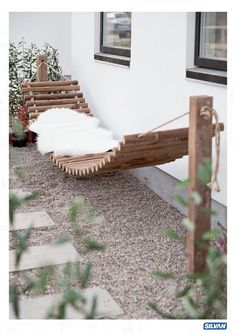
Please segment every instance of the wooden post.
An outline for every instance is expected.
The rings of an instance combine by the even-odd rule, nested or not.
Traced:
[[[191,201],[190,197],[193,191],[198,192],[202,199],[201,207],[209,209],[211,208],[211,189],[200,181],[198,177],[198,170],[204,159],[212,159],[212,116],[208,119],[207,119],[200,115],[200,109],[204,106],[213,107],[213,98],[209,96],[192,96],[190,99],[190,111],[189,134],[189,177],[190,181],[189,190],[189,201],[188,218],[195,226],[195,231],[188,231],[187,239],[188,267],[189,273],[204,271],[206,262],[206,251],[196,246],[196,241],[201,240],[204,232],[210,230],[211,224],[211,216],[199,211],[199,207]]]
[[[46,63],[47,63],[47,56],[43,55],[38,55],[37,58],[37,65],[38,71],[37,69],[37,73],[36,80],[39,81],[48,81],[48,71]],[[39,67],[39,69],[38,67],[41,63],[43,64]]]

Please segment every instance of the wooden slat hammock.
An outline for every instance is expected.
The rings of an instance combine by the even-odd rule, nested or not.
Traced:
[[[113,172],[117,171],[143,167],[147,166],[158,165],[172,162],[188,154],[188,128],[181,128],[172,130],[153,132],[141,137],[137,134],[129,135],[125,136],[118,146],[114,148],[109,152],[94,154],[89,154],[78,157],[60,156],[50,155],[53,161],[56,165],[67,173],[78,176],[84,176],[102,173]],[[215,130],[215,125],[212,128],[212,136],[214,136]],[[221,125],[221,129],[223,129],[223,125]]]
[[[202,200],[201,207],[210,210],[211,206],[211,190],[214,186],[216,191],[220,190],[217,176],[219,171],[220,145],[220,131],[224,130],[224,125],[218,122],[218,116],[213,107],[213,98],[208,96],[191,96],[190,101],[190,111],[143,134],[134,134],[125,136],[118,146],[108,152],[86,155],[78,157],[56,156],[53,153],[49,155],[57,166],[68,173],[79,176],[83,176],[161,164],[170,162],[189,154],[189,192],[188,219],[196,227],[187,233],[188,273],[205,271],[206,265],[206,250],[198,246],[197,241],[201,240],[204,233],[210,230],[211,222],[211,216],[200,211],[198,204],[191,200],[192,191],[197,192]],[[46,56],[38,55],[37,60],[38,67],[36,73],[38,82],[34,83],[29,82],[22,85],[22,89],[30,117],[36,117],[42,112],[53,107],[68,107],[92,116],[78,84],[77,80],[71,80],[52,82],[47,81],[47,71],[49,66],[46,62]],[[198,179],[198,168],[206,158],[212,160],[212,143],[211,138],[215,135],[216,160],[211,180],[207,185]],[[155,130],[187,114],[190,116],[189,128],[184,128],[162,131]],[[216,124],[212,125],[212,117],[215,117]]]
[[[179,128],[179,129],[160,131],[151,131],[144,134],[133,134],[124,136],[122,141],[120,141],[119,145],[108,152],[93,154],[88,154],[80,157],[60,156],[56,156],[52,153],[50,156],[55,164],[67,173],[78,176],[84,176],[130,169],[163,164],[172,162],[188,154],[188,128]],[[60,108],[64,107],[93,116],[86,102],[77,80],[67,80],[65,81],[51,81],[29,82],[21,84],[22,90],[30,118],[37,118],[40,113],[55,107]],[[212,137],[215,133],[215,124],[212,127]],[[223,124],[220,124],[220,129],[223,130]]]

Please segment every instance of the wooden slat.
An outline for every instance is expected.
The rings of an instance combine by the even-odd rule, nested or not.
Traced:
[[[145,142],[146,141],[160,141],[165,139],[169,139],[178,138],[176,139],[183,138],[187,138],[188,134],[188,128],[181,128],[179,129],[168,130],[160,131],[156,131],[148,133],[147,134],[140,137],[140,134],[136,134],[125,136],[123,142],[124,144]]]
[[[63,81],[48,81],[34,82],[30,82],[22,83],[21,86],[23,88],[28,88],[32,87],[33,88],[37,87],[52,86],[65,86],[74,85],[78,85],[78,81],[76,80],[65,80]]]
[[[33,113],[29,113],[29,119],[32,119],[30,120],[35,119],[41,114],[38,112],[31,112]]]
[[[168,154],[172,154],[170,155],[174,156],[182,151],[183,155],[188,154],[188,145],[183,145],[185,146],[175,147],[177,148],[171,147],[170,149],[166,148],[167,149],[162,149],[158,150],[158,149],[150,151],[145,152],[143,151],[130,153],[128,154],[120,154],[116,156],[111,157],[111,160],[109,161],[114,161],[117,159],[125,161],[131,161],[140,158],[146,159],[144,158],[160,157],[163,155]]]
[[[138,136],[141,134],[133,134],[127,135],[123,137],[123,142],[124,144],[128,144],[131,143],[131,144],[140,142],[153,141],[158,141],[158,133],[156,132],[151,132],[153,133],[148,133],[147,135],[140,137]]]
[[[63,156],[61,157],[55,158],[54,161],[56,164],[57,165],[61,163],[65,163],[73,161],[80,161],[81,157],[70,157],[72,156],[64,157]],[[90,156],[86,158],[88,159],[92,158],[90,157]]]
[[[67,168],[67,172],[70,174],[76,175],[83,176],[100,173],[108,173],[118,171],[122,169],[126,169],[139,168],[146,166],[163,163],[163,160],[166,164],[166,162],[170,162],[182,157],[182,154],[179,154],[174,157],[170,156],[164,156],[158,159],[142,159],[138,161],[135,161],[126,163],[118,161],[114,164],[109,164],[104,167],[105,166],[98,166],[95,162],[91,167],[88,163],[84,164],[80,164],[78,163],[73,166],[72,165]]]
[[[86,166],[99,165],[99,160],[100,162],[101,158],[99,159],[92,160],[85,162],[87,161],[81,162],[77,162],[65,163],[61,163],[59,169],[60,167],[63,171],[64,170],[68,171],[69,168],[75,168],[73,167],[82,168],[81,166],[86,165]]]
[[[48,100],[57,99],[63,99],[68,98],[83,97],[83,93],[81,92],[76,92],[74,93],[62,93],[52,94],[54,93],[46,94],[36,94],[34,95],[30,94],[24,95],[24,100],[28,101],[31,100],[45,100],[50,99]]]
[[[54,153],[52,157],[53,162],[56,162],[58,158],[59,159],[60,159],[64,157],[66,158],[70,158],[67,156],[63,156],[59,155],[61,156],[56,156]]]
[[[183,144],[187,146],[188,141],[185,139],[186,140],[170,141],[168,142],[164,141],[155,143],[143,143],[143,146],[140,142],[140,145],[126,145],[122,143],[121,142],[116,150],[119,151],[125,152],[126,154],[130,152],[132,153],[135,152],[140,152],[138,151],[144,152],[155,149],[161,149],[166,147],[168,148],[172,147],[176,147]]]
[[[155,165],[166,163],[173,160],[173,161],[177,159],[179,157],[180,159],[184,155],[180,154],[174,157],[168,155],[160,157],[161,156],[150,158],[141,158],[134,160],[121,162],[117,161],[113,163],[107,164],[108,165],[103,167],[107,168],[114,167],[118,165],[119,167],[120,165],[122,170],[123,169],[123,165],[127,167],[126,170],[128,167],[133,168],[134,165],[136,169],[140,167],[138,166],[142,167],[150,164]]]
[[[87,162],[80,163],[76,162],[72,164],[66,166],[66,171],[70,173],[76,170],[80,171],[82,170],[86,172],[82,174],[84,175],[91,172],[93,173],[98,171],[102,168],[102,171],[113,171],[118,168],[125,169],[143,167],[144,165],[148,165],[156,163],[161,163],[164,161],[173,161],[178,158],[182,157],[182,154],[176,154],[175,157],[169,156],[165,156],[157,158],[147,159],[143,158],[138,161],[135,161],[126,163],[118,161],[115,162],[117,163],[109,164],[105,167],[101,166],[99,167],[97,166],[97,162],[98,161],[94,160],[90,163],[89,161]]]
[[[90,114],[91,111],[90,108],[85,108],[83,107],[79,109],[75,108],[74,110],[80,112],[88,114]]]
[[[86,108],[77,109],[71,108],[72,110],[78,112],[87,114],[85,115],[88,116],[92,116],[91,111],[90,113],[90,109]],[[29,113],[29,118],[32,119],[36,119],[40,114],[44,112],[44,111],[39,112],[37,111],[35,112],[33,112]],[[65,106],[61,106],[59,107],[63,107]],[[51,106],[50,106],[51,108],[53,107]]]
[[[63,86],[53,86],[35,87],[30,88],[26,87],[23,87],[22,89],[23,93],[32,92],[49,92],[66,91],[71,91],[80,90],[80,86],[78,85],[72,85],[68,86],[64,85],[65,86],[61,85]]]
[[[34,106],[46,106],[50,105],[67,104],[76,104],[77,102],[84,103],[85,103],[85,98],[76,98],[66,99],[66,98],[64,99],[45,100],[27,101],[26,104],[27,107]]]
[[[102,159],[102,157],[98,158],[91,159],[91,158],[87,160],[82,161],[78,161],[74,160],[76,161],[64,162],[60,162],[58,165],[58,167],[64,170],[65,170],[70,167],[76,166],[80,166],[85,163],[87,163],[87,165],[89,165],[98,164]]]
[[[65,170],[68,172],[71,169],[83,169],[87,167],[94,166],[97,164],[97,161],[93,160],[95,161],[92,160],[92,161],[71,164],[65,166]]]
[[[76,108],[79,106],[72,104],[67,104],[63,105],[55,105],[41,106],[33,107],[29,107],[28,110],[31,114],[32,111],[32,113],[37,111],[39,112],[43,112],[49,109],[56,108],[69,108],[71,109],[76,107]]]
[[[85,161],[90,161],[94,160],[101,159],[107,154],[105,153],[100,153],[102,154],[97,154],[86,156],[88,155],[84,155],[80,157],[73,157],[61,158],[55,159],[55,161],[56,165],[65,163],[65,164],[73,162],[77,162],[79,163]]]
[[[30,112],[36,112],[34,111],[42,112],[52,108],[67,108],[74,109],[81,108],[82,110],[87,109],[87,103],[78,103],[80,104],[74,103],[76,104],[63,104],[53,105],[41,106],[29,107],[28,110]]]
[[[130,146],[134,147],[135,145],[139,145],[150,144],[154,144],[158,142],[164,141],[168,142],[169,141],[177,141],[181,140],[188,139],[188,128],[182,128],[178,129],[174,129],[170,130],[158,131],[153,132],[141,137],[137,137],[140,135],[138,134],[134,134],[126,136],[124,136],[122,143],[126,146]],[[215,130],[215,124],[213,124],[212,127],[212,136],[214,136]],[[223,123],[219,123],[220,129],[222,131],[224,130],[224,126]]]
[[[167,152],[174,151],[181,149],[188,148],[188,143],[187,141],[183,141],[176,144],[174,143],[170,143],[170,145],[164,145],[158,144],[150,146],[142,146],[134,147],[133,150],[128,149],[128,151],[126,147],[122,147],[124,148],[120,150],[117,150],[117,148],[113,149],[110,155],[109,156],[113,159],[121,156],[130,157],[139,155],[143,156],[150,155],[154,154],[156,152],[160,154]]]
[[[182,156],[180,155],[175,158],[169,157],[165,157],[165,159],[153,160],[149,160],[137,161],[139,162],[136,161],[124,164],[122,163],[114,165],[109,165],[104,167],[100,167],[98,171],[100,173],[104,173],[118,171],[136,168],[141,168],[143,167],[157,165],[171,162],[176,160],[180,158],[182,158]]]
[[[164,153],[164,152],[161,154],[157,153],[152,155],[146,156],[141,156],[143,155],[138,156],[134,156],[130,158],[126,156],[120,156],[115,159],[111,160],[110,162],[102,160],[100,164],[101,167],[112,166],[116,165],[117,163],[122,164],[128,163],[129,164],[137,163],[137,162],[142,164],[146,162],[147,161],[164,161],[168,158],[172,158],[175,159],[177,155],[178,156],[183,156],[188,154],[188,150],[186,147],[185,149],[179,150],[175,152]]]

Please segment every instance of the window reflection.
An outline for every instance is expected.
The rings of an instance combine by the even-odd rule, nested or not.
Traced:
[[[131,12],[108,12],[103,14],[103,45],[109,47],[121,48],[126,49],[130,49],[131,45]]]

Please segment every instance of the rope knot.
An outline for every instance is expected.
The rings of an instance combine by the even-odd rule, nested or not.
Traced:
[[[211,181],[207,184],[210,188],[214,187],[215,191],[220,192],[220,186],[218,180],[219,169],[220,163],[220,131],[219,118],[218,114],[215,109],[208,107],[210,106],[203,106],[200,110],[200,115],[204,117],[204,119],[209,120],[212,115],[215,119],[215,140],[216,158],[215,165],[212,172]]]
[[[212,110],[211,108],[207,106],[203,106],[200,110],[200,116],[203,116],[204,119],[209,120],[212,114]]]

